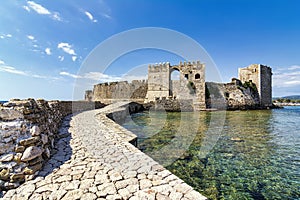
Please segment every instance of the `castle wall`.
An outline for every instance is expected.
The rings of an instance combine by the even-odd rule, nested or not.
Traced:
[[[148,87],[147,81],[143,80],[133,80],[130,84],[126,81],[119,82],[103,83],[95,85],[93,91],[93,100],[96,101],[100,101],[104,103],[110,103],[115,100],[128,100],[139,101],[143,102],[145,98],[147,93]]]
[[[148,88],[147,97],[146,97],[148,102],[154,101],[158,98],[160,98],[165,97],[165,98],[169,97],[170,83],[170,64],[168,63],[162,63],[164,64],[154,65],[149,65],[148,68]]]
[[[86,90],[85,100],[89,101],[93,100],[109,104],[115,101],[125,100],[129,100],[141,103],[155,103],[159,102],[167,107],[169,107],[171,101],[179,101],[174,103],[175,107],[178,105],[190,105],[192,101],[193,110],[201,110],[212,107],[219,109],[258,108],[266,108],[272,106],[272,75],[271,68],[260,64],[254,64],[244,68],[239,68],[239,79],[233,79],[232,83],[224,84],[207,84],[213,92],[208,96],[206,92],[205,71],[205,65],[199,62],[181,62],[177,65],[172,66],[168,63],[162,63],[148,66],[148,81],[141,81],[137,80],[130,83],[126,81],[109,83],[102,83],[94,86],[93,92]],[[171,80],[171,75],[175,70],[179,72],[179,80]],[[184,100],[189,103],[183,104]],[[222,91],[219,95],[217,91]],[[227,96],[224,96],[225,92]]]
[[[264,107],[272,106],[272,74],[271,69],[270,67],[259,64],[254,64],[244,68],[239,68],[239,78],[243,83],[251,81],[256,85],[259,96],[261,106]]]
[[[199,62],[182,62],[178,65],[170,66],[170,64],[166,63],[155,65],[149,65],[148,70],[148,89],[147,96],[145,102],[157,101],[163,98],[166,99],[177,99],[190,101],[192,99],[194,110],[205,109],[205,66]],[[171,74],[175,70],[180,71],[180,80],[170,80]]]
[[[261,104],[266,107],[271,106],[272,106],[272,75],[271,68],[266,66],[261,65],[261,83],[260,87],[261,93]]]

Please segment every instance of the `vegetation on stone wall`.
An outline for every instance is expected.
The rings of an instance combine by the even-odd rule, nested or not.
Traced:
[[[190,92],[190,94],[195,94],[196,90],[195,92],[196,88],[195,84],[191,81],[189,81],[187,85],[188,88]]]
[[[258,91],[256,85],[251,81],[247,81],[243,83],[243,87],[247,89],[248,88],[249,88],[254,91],[257,92]]]

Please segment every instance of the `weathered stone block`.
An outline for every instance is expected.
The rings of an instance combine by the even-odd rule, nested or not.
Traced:
[[[23,153],[25,151],[25,147],[23,146],[16,146],[15,148],[15,152],[18,153]]]
[[[23,171],[24,174],[27,175],[32,175],[36,172],[40,170],[42,167],[42,163],[38,163],[38,164],[31,166],[26,167]]]
[[[10,153],[11,154],[4,155],[0,157],[0,162],[9,162],[13,160],[14,154]]]
[[[0,120],[9,121],[15,120],[18,119],[24,119],[24,115],[20,112],[16,110],[12,109],[2,108],[0,110]]]
[[[41,148],[33,146],[31,146],[27,148],[23,154],[23,155],[21,159],[21,161],[25,162],[33,159],[39,156],[43,153],[43,150]]]
[[[0,179],[3,180],[9,180],[9,170],[7,169],[2,169],[0,173]]]
[[[10,178],[11,182],[24,182],[25,180],[25,175],[22,173],[18,173],[20,174],[12,174],[12,176]]]
[[[40,139],[40,137],[36,136],[35,137],[31,137],[26,139],[24,139],[20,141],[19,140],[19,144],[23,146],[27,146],[38,143]]]
[[[36,126],[33,126],[30,130],[31,135],[33,136],[37,136],[41,134],[40,128],[39,127],[35,125]]]

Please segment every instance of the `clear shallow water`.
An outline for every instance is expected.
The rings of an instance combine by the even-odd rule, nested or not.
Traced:
[[[196,113],[180,113],[148,112],[138,113],[131,116],[123,126],[138,135],[138,147],[159,162],[163,164],[171,171],[204,195],[212,199],[300,199],[300,107],[286,107],[285,109],[257,111],[202,112]]]

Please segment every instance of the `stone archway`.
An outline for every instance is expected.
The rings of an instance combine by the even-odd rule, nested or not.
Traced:
[[[169,96],[173,97],[173,99],[174,97],[175,99],[178,94],[178,89],[180,85],[181,73],[179,69],[174,67],[175,68],[171,68],[170,71],[169,88]]]

